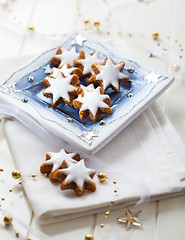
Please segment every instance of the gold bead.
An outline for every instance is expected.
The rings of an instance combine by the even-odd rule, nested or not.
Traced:
[[[115,201],[113,200],[111,200],[111,204],[114,204]]]
[[[21,177],[21,175],[20,171],[16,170],[15,169],[12,173],[12,177],[15,179],[17,179]]]
[[[15,234],[18,239],[19,236],[19,232],[16,232]]]
[[[180,58],[183,58],[183,56],[180,56]]]
[[[32,174],[32,178],[35,178],[37,176],[34,174]]]
[[[23,182],[21,181],[19,181],[19,185],[22,185]]]
[[[108,216],[109,215],[109,211],[108,210],[105,214]]]
[[[159,33],[157,32],[153,32],[152,35],[153,39],[156,40],[159,38]]]
[[[85,236],[85,240],[94,240],[94,236],[92,234],[88,234]]]
[[[179,41],[177,40],[173,41],[176,43]]]
[[[2,201],[6,200],[4,199],[6,198],[1,198]]]
[[[127,35],[130,37],[132,37],[132,34],[130,33]]]
[[[166,36],[166,39],[170,39],[170,36]]]
[[[10,189],[9,188],[9,192],[12,192],[14,190]]]
[[[107,178],[107,176],[105,172],[101,172],[98,174],[98,178],[100,182],[104,182]]]
[[[117,184],[117,182],[115,181],[113,181],[113,184]]]
[[[117,193],[117,189],[114,189],[114,192]]]
[[[182,44],[179,44],[179,47],[182,47]]]
[[[3,172],[3,169],[1,167],[0,171]]]
[[[49,175],[46,173],[44,173],[44,176],[47,177]]]
[[[101,224],[100,227],[103,228],[104,226],[104,224]]]
[[[91,21],[89,19],[85,19],[84,22],[85,26],[86,25]]]
[[[95,21],[94,24],[95,27],[99,28],[100,24],[100,22],[99,21]]]
[[[12,217],[9,216],[5,216],[3,220],[6,226],[7,225],[11,225],[13,220]]]
[[[180,51],[183,51],[183,48],[181,48]]]
[[[110,35],[110,33],[111,32],[107,31],[107,35]]]
[[[34,26],[30,26],[29,25],[28,30],[33,31],[35,30]]]

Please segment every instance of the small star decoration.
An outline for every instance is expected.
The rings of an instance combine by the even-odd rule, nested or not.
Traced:
[[[118,223],[119,222],[126,224],[126,230],[130,230],[129,229],[133,227],[131,226],[137,226],[141,227],[142,225],[139,221],[137,217],[138,217],[138,216],[141,212],[142,211],[138,211],[134,213],[133,213],[128,209],[126,209],[125,212],[125,216],[121,218],[118,219]]]
[[[76,45],[83,46],[85,41],[87,41],[87,39],[83,37],[79,34],[75,36],[75,38],[71,43],[71,45]]]
[[[160,75],[155,74],[153,71],[151,72],[146,76],[145,75],[144,79],[148,80],[148,83],[153,82],[158,82]]]
[[[80,136],[88,140],[89,143],[92,143],[94,137],[98,137],[98,135],[94,130],[92,131],[83,131],[83,132]]]

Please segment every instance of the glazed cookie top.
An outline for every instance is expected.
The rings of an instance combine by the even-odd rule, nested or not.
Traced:
[[[44,92],[45,93],[51,93],[53,96],[53,101],[54,105],[60,98],[66,99],[68,102],[70,101],[69,92],[72,92],[77,90],[77,87],[74,86],[70,84],[72,79],[75,75],[71,75],[67,77],[63,77],[65,76],[59,71],[57,76],[55,77],[57,78],[46,77],[45,79],[49,82],[50,86],[45,89]]]
[[[76,48],[74,47],[69,50],[65,49],[67,48],[62,47],[61,49],[62,53],[54,56],[56,59],[60,60],[59,68],[60,68],[64,65],[66,64],[70,64],[72,67],[74,64],[74,60],[75,60],[79,59],[79,55],[76,51]]]
[[[83,67],[83,72],[84,76],[86,74],[90,74],[88,73],[94,74],[93,70],[91,66],[93,66],[91,65],[95,63],[99,64],[103,64],[104,60],[99,59],[99,52],[95,52],[91,54],[88,53],[83,51],[84,55],[84,59],[80,59],[76,61],[76,62],[81,64]]]
[[[70,163],[68,167],[69,168],[61,169],[58,171],[67,176],[64,181],[65,184],[69,184],[73,182],[76,183],[76,184],[79,189],[83,189],[84,183],[87,183],[94,184],[94,182],[91,177],[95,175],[96,171],[88,168],[85,166],[84,159],[81,159],[80,161],[74,164]]]
[[[82,103],[82,108],[81,106],[80,111],[84,111],[87,110],[91,111],[91,113],[95,116],[99,108],[110,108],[104,101],[106,98],[110,99],[108,95],[106,94],[101,94],[100,87],[97,87],[96,89],[90,85],[87,87],[82,88],[86,90],[83,92],[83,96],[78,96],[78,97],[75,101]]]
[[[52,70],[52,75],[49,76],[55,78],[56,78],[59,72],[62,72],[63,73],[65,77],[70,76],[70,75],[73,71],[77,69],[78,68],[74,67],[68,68],[67,64],[64,64],[61,68],[57,68],[53,67]]]
[[[105,90],[111,85],[115,87],[117,89],[119,89],[119,80],[122,79],[128,79],[128,76],[122,73],[121,70],[122,70],[124,66],[124,62],[121,62],[117,64],[114,64],[111,59],[112,58],[107,57],[106,61],[104,65],[96,65],[96,67],[99,71],[100,72],[96,75],[96,79],[98,80],[102,80],[102,82],[104,90]]]
[[[63,161],[65,160],[65,161],[67,165],[67,166],[71,163],[77,163],[77,161],[72,158],[76,156],[76,153],[66,153],[64,149],[62,149],[57,153],[51,152],[47,152],[47,155],[51,158],[43,163],[49,165],[53,165],[53,169],[52,170],[53,172],[60,168],[62,164]]]

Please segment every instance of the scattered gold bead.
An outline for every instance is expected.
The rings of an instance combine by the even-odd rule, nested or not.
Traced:
[[[94,24],[95,27],[99,28],[100,24],[100,22],[99,21],[95,21]]]
[[[180,58],[183,58],[183,56],[180,56]]]
[[[183,51],[183,48],[181,48],[180,51]]]
[[[122,33],[120,32],[118,32],[119,37]]]
[[[130,37],[132,37],[132,34],[130,33],[127,35]]]
[[[170,39],[170,36],[165,37],[168,39]]]
[[[179,44],[179,47],[182,47],[182,44]]]
[[[35,178],[37,176],[34,174],[32,174],[32,178]]]
[[[46,173],[44,173],[44,176],[47,177],[49,175]]]
[[[152,35],[153,39],[156,40],[159,38],[159,33],[157,32],[153,32]]]
[[[110,35],[110,33],[111,32],[107,31],[107,35]]]
[[[10,189],[9,188],[9,192],[12,192],[14,190]]]
[[[113,200],[111,200],[111,204],[114,204],[115,201]]]
[[[101,172],[98,174],[98,178],[100,182],[104,182],[107,178],[107,176],[105,172]]]
[[[103,228],[104,226],[104,224],[101,224],[100,227]]]
[[[113,184],[116,184],[118,182],[114,181],[113,180]]]
[[[89,19],[85,19],[84,22],[86,26],[90,21]]]
[[[108,210],[105,214],[108,216],[109,215],[109,211]]]
[[[117,193],[117,189],[115,189],[114,192]]]
[[[16,232],[16,236],[18,239],[19,235],[19,232]]]
[[[173,41],[176,43],[179,41],[177,40]]]
[[[33,31],[35,30],[34,26],[30,26],[29,25],[28,30]]]
[[[31,238],[27,238],[27,240],[31,240]]]
[[[92,234],[88,234],[85,236],[85,240],[94,240],[94,236]]]
[[[19,181],[19,185],[22,185],[23,182],[21,181]]]
[[[1,198],[2,201],[6,200],[4,199],[6,198]]]
[[[9,216],[5,216],[3,220],[6,226],[7,225],[11,225],[13,220],[12,217]]]
[[[3,169],[1,167],[0,171],[3,172]]]
[[[17,179],[21,177],[21,175],[20,171],[16,170],[15,169],[12,173],[12,177],[15,179]]]

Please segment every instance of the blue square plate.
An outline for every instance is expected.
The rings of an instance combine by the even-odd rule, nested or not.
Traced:
[[[99,150],[107,143],[111,140],[134,119],[166,89],[172,82],[174,78],[128,58],[125,55],[121,56],[114,50],[110,50],[110,47],[106,47],[95,41],[80,33],[76,33],[67,37],[62,41],[40,55],[29,64],[16,72],[0,86],[0,97],[2,101],[10,103],[30,115],[47,129],[68,142],[73,146],[89,154],[93,154]],[[104,59],[106,56],[110,56],[115,63],[125,60],[125,69],[133,68],[134,72],[130,73],[124,69],[123,73],[129,75],[131,83],[121,83],[120,92],[115,94],[111,89],[107,91],[111,99],[111,106],[113,110],[113,114],[108,116],[102,115],[98,122],[94,123],[89,118],[85,120],[80,120],[78,110],[63,103],[54,109],[52,108],[51,99],[45,98],[42,93],[45,88],[43,81],[46,76],[45,68],[50,62],[50,58],[56,54],[56,50],[61,46],[69,49],[76,45],[77,52],[80,52],[82,49],[90,53],[96,51],[100,52],[100,58]],[[82,84],[87,85],[88,83],[87,79],[83,79]],[[33,83],[28,80],[30,76],[34,77]]]

